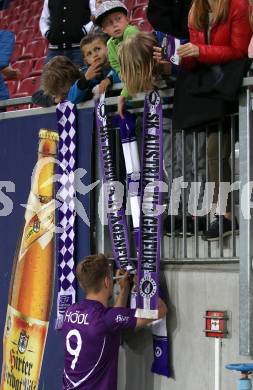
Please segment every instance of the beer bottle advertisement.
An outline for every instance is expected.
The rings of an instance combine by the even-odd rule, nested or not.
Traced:
[[[38,160],[33,172],[31,190],[26,207],[24,226],[15,256],[9,294],[3,344],[3,361],[1,381],[1,390],[37,390],[42,362],[53,298],[54,278],[54,263],[55,249],[54,245],[55,213],[53,179],[55,164],[55,158],[57,151],[58,134],[50,130],[42,129],[39,133],[39,145]]]

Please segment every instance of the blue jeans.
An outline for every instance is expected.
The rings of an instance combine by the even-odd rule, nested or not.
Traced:
[[[82,54],[80,50],[80,48],[73,48],[71,49],[60,49],[52,50],[48,49],[47,58],[46,56],[45,64],[54,57],[59,55],[68,57],[73,63],[79,66],[83,66],[84,64]]]

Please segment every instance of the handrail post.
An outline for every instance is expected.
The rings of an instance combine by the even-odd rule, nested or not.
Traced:
[[[239,351],[241,355],[253,355],[253,275],[252,264],[253,258],[253,223],[251,218],[245,218],[246,214],[250,215],[252,189],[251,182],[253,183],[253,161],[252,157],[253,145],[252,129],[253,123],[253,117],[251,104],[250,89],[244,87],[241,91],[239,101],[239,131],[240,151],[239,155],[240,177],[241,182],[240,187],[240,267],[239,290],[239,313],[240,319],[239,323],[240,327],[239,332]]]

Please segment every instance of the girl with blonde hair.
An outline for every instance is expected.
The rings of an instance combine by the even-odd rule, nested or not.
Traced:
[[[140,32],[134,36],[130,37],[122,43],[119,53],[119,59],[121,71],[121,77],[126,86],[128,92],[131,96],[135,96],[139,92],[147,92],[158,86],[158,82],[161,74],[169,75],[171,68],[169,63],[160,61],[159,65],[153,57],[154,46],[157,46],[157,42],[153,34],[151,33]]]
[[[157,41],[155,37],[152,33],[139,32],[135,35],[125,40],[120,47],[119,56],[119,60],[121,71],[121,78],[125,85],[129,95],[133,97],[140,92],[149,92],[160,87],[162,82],[170,81],[171,65],[166,61],[156,61],[153,55],[154,46],[157,46]],[[163,143],[164,157],[165,179],[169,184],[171,169],[171,163],[170,152],[171,148],[170,143],[171,121],[171,110],[167,110],[163,112]],[[142,128],[138,117],[136,123],[137,133],[137,137],[140,138],[141,133],[139,130]],[[163,103],[169,103],[168,99],[163,98]],[[165,197],[165,201],[169,201],[167,200],[168,193]],[[141,143],[139,139],[139,147]]]

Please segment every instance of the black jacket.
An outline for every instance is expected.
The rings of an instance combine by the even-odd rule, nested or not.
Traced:
[[[82,29],[84,25],[90,21],[90,17],[89,0],[49,0],[48,5],[50,16],[50,24],[48,33],[45,35],[51,44],[72,43],[79,43],[85,34]]]
[[[173,110],[173,116],[172,125],[174,129],[187,129],[199,127],[223,119],[225,115],[238,110],[238,101],[239,91],[244,77],[251,64],[251,60],[247,58],[243,58],[221,65],[203,65],[191,71],[181,70],[178,75],[175,86]]]
[[[188,22],[188,16],[189,10],[191,6],[192,0],[149,0],[147,12],[147,17],[149,21],[155,30],[170,34],[178,38],[185,39],[189,39]]]

